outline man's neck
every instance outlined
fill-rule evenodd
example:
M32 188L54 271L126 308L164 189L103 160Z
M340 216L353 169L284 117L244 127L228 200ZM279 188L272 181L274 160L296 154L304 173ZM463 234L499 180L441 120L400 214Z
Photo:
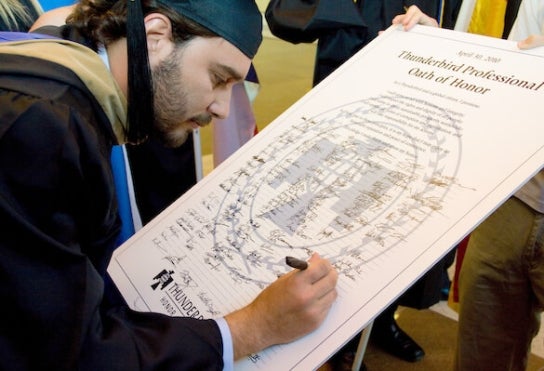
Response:
M120 88L126 97L128 93L128 67L127 50L126 39L124 38L116 41L108 45L106 49L109 63L109 67L112 74L114 78L117 82Z

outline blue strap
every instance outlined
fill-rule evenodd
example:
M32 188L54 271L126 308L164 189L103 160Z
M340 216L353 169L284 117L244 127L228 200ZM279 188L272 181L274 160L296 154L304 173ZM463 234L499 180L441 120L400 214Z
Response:
M128 185L126 171L123 149L121 146L117 145L112 147L111 158L111 162L113 173L114 181L118 199L119 212L122 222L122 226L120 234L119 234L117 243L120 245L135 233L128 189Z

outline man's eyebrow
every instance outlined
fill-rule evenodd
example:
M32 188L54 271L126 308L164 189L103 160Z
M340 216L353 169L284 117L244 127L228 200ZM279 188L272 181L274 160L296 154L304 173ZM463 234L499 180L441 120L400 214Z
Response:
M242 76L235 70L229 66L217 63L212 66L217 69L222 71L223 73L236 80L241 80L245 77L243 76Z

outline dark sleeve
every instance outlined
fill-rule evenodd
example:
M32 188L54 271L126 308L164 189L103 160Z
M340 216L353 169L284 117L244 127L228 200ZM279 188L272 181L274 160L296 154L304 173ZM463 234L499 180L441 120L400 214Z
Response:
M127 308L104 308L103 303L103 276L120 227L109 160L110 147L95 122L98 118L91 108L96 108L86 95L52 82L47 88L56 99L43 99L3 89L0 76L0 222L2 226L0 241L0 296L2 300L2 314L0 321L0 369L11 370L217 370L222 369L222 342L216 322L186 318L173 318L158 314L133 312Z

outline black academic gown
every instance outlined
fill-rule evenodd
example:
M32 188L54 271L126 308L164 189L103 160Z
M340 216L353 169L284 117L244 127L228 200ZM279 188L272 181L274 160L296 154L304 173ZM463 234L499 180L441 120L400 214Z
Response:
M0 223L2 227L0 238L0 292L2 311L0 318L0 370L195 370L222 369L222 342L218 327L214 321L167 317L159 314L133 312L124 305L113 307L104 300L104 278L120 227L110 162L110 150L116 139L99 101L70 69L55 63L26 56L18 56L0 53Z

